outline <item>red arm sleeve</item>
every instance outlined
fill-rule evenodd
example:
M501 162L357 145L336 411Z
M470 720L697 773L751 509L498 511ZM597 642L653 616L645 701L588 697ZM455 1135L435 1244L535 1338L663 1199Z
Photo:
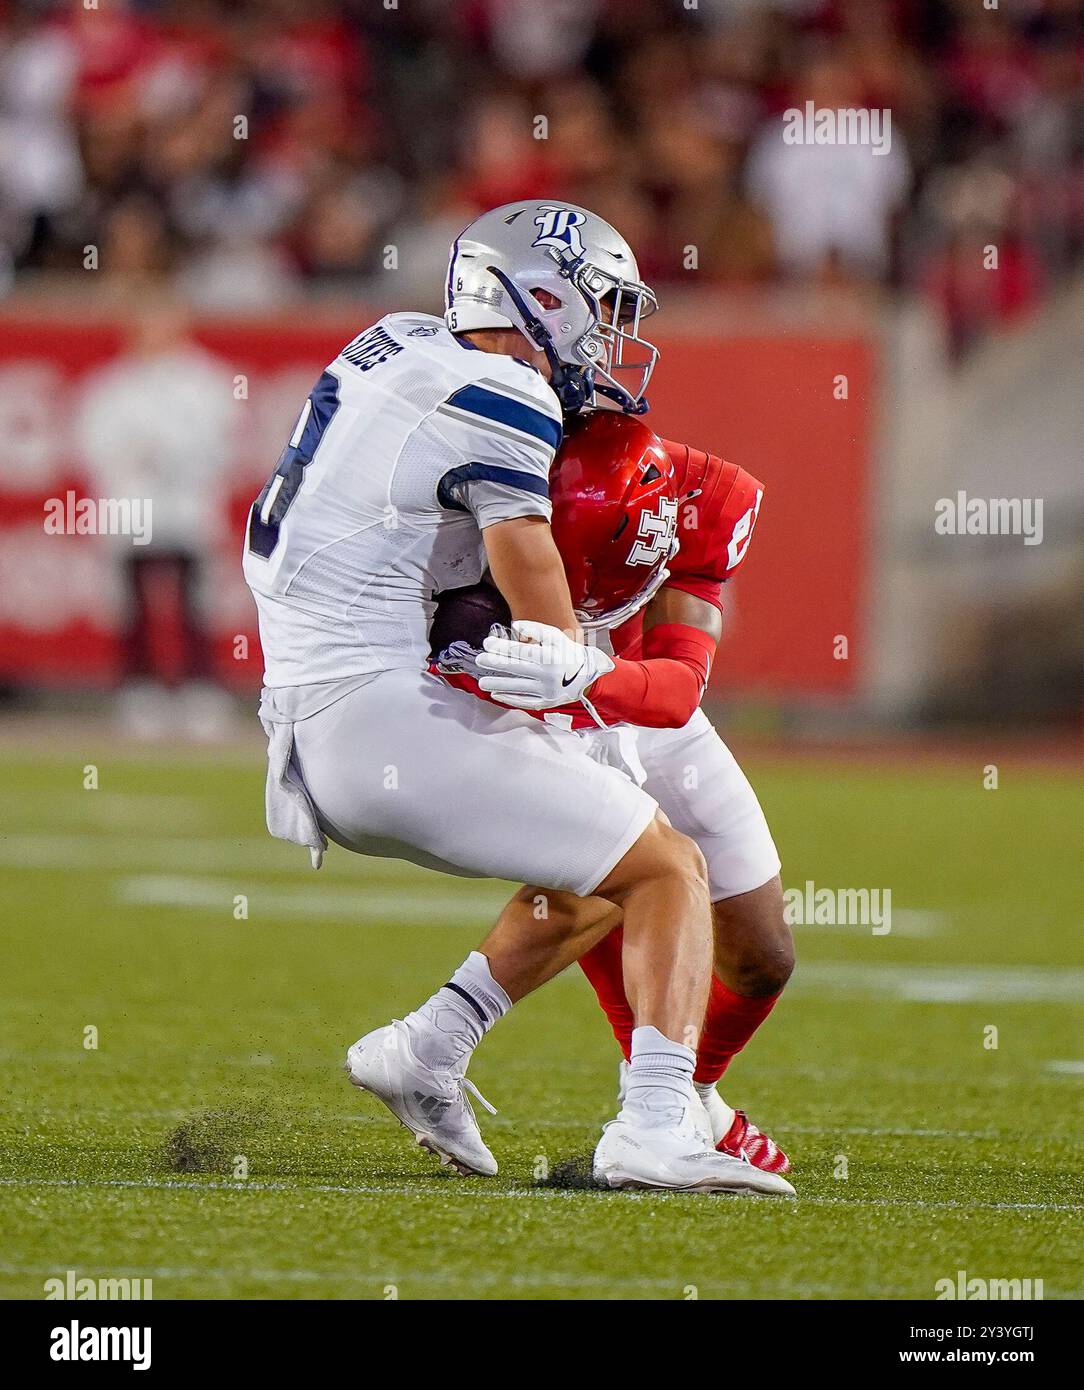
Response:
M569 716L574 728L594 728L597 723L585 706L588 702L605 725L628 723L646 727L683 728L700 704L716 647L714 637L699 628L681 623L657 624L644 635L641 660L616 659L615 669L596 679L583 701L546 712L528 711L540 720L547 713ZM479 688L476 678L468 674L442 672L432 661L428 669L447 683L494 704L490 695Z
M605 724L625 722L647 727L683 727L699 706L708 677L716 643L709 634L694 626L672 623L649 628L643 639L643 659L634 661L617 658L614 670L598 678L589 689L586 698Z

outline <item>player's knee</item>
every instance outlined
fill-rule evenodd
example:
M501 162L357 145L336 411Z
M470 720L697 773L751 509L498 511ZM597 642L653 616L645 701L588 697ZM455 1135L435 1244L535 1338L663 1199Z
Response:
M788 926L781 917L774 929L765 930L743 944L731 968L735 978L735 990L752 998L761 998L780 992L794 972L794 939Z
M698 845L691 839L667 825L663 827L665 838L665 853L669 872L677 877L705 900L710 901L709 876L706 860Z
M778 993L785 987L791 976L795 962L793 943L788 928L782 923L783 932L768 939L752 943L742 951L732 967L736 992L749 997L767 997Z
M657 817L647 828L633 847L605 882L596 891L597 895L619 903L636 887L649 882L666 881L672 883L675 893L708 905L710 901L707 864L700 849L691 839L677 831L664 819Z
M781 887L777 879L753 893L715 904L714 910L717 966L737 993L750 997L764 997L779 993L789 981L795 965L795 953L792 933L786 921Z
M689 908L710 914L710 894L708 868L702 852L696 843L666 822L656 822L657 847L655 879L666 886L674 901L684 902Z

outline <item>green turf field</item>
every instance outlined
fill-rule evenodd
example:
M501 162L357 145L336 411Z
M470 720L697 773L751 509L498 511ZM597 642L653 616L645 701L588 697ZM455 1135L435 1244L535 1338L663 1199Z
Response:
M798 927L799 968L782 1006L732 1069L725 1091L793 1154L799 1201L636 1195L536 1186L536 1175L589 1150L614 1107L616 1052L588 986L572 971L517 1008L482 1046L470 1074L501 1113L482 1127L502 1166L499 1179L456 1179L442 1170L339 1070L346 1043L423 999L478 940L503 890L332 851L319 875L308 870L305 852L267 839L262 826L262 769L255 757L139 755L90 744L82 755L6 757L1 779L3 1124L0 1146L0 1293L39 1299L50 1275L152 1277L154 1297L537 1298L767 1298L933 1297L938 1278L1042 1278L1047 1299L1084 1296L1080 1257L1084 1205L1082 960L1084 781L1068 772L1001 771L1000 790L985 791L976 767L847 769L812 763L749 763L784 856L784 885L891 888L894 930ZM82 788L86 763L98 765L99 789ZM248 919L235 918L236 896L247 897Z

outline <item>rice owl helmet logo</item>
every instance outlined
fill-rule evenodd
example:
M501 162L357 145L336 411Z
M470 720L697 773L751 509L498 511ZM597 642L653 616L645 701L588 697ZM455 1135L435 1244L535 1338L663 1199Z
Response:
M567 208L549 207L543 209L533 220L539 232L532 245L551 247L561 250L568 248L577 256L583 255L585 250L578 228L586 222L586 214Z

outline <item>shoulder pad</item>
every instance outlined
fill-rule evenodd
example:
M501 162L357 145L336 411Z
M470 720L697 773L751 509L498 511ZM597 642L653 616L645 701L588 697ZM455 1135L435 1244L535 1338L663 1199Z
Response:
M689 449L689 456L682 481L678 528L679 551L670 568L675 578L684 575L723 581L730 578L744 560L758 516L764 489L762 484L745 470L720 458Z

